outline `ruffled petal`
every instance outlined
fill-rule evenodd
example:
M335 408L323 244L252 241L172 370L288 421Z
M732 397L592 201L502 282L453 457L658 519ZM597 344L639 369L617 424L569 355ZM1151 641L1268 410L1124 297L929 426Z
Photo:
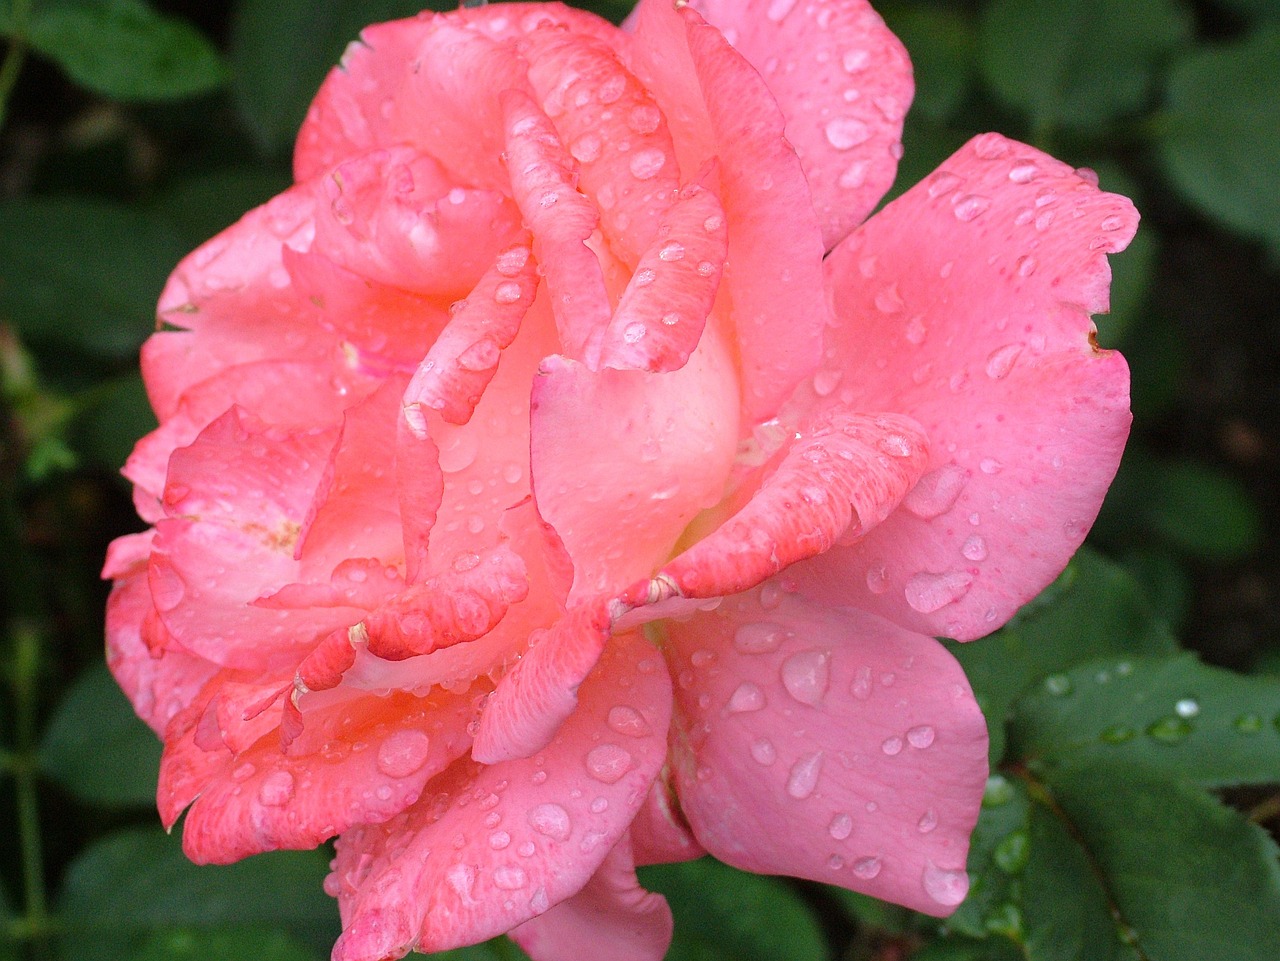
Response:
M841 324L829 331L835 369L844 371L836 396L855 407L897 410L921 423L931 442L929 471L896 514L857 546L834 550L793 572L805 591L841 604L856 604L923 633L969 639L994 630L1057 575L1086 535L1117 466L1130 425L1127 367L1118 353L1097 349L1089 313L1106 311L1109 274L1105 253L1123 248L1133 234L1137 218L1129 200L1099 191L1092 180L1035 150L992 134L973 140L935 173L849 237L827 260L827 285Z
M895 179L903 120L914 94L911 63L903 47L866 0L824 0L801 3L789 0L694 0L690 5L723 33L736 50L760 72L786 119L786 136L800 158L822 228L825 248L830 249L873 210Z
M987 729L961 668L939 643L862 612L823 608L784 594L775 583L758 593L727 600L715 613L667 625L672 672L682 679L676 690L678 717L673 760L682 808L700 842L716 857L748 871L802 877L850 888L933 915L951 914L967 891L966 853L987 777Z
M576 895L511 931L510 935L534 961L562 961L566 959L599 956L602 944L607 944L608 961L661 961L671 941L673 930L673 917L664 897L643 890L636 878L630 840L625 836L611 852L586 886Z
M338 897L346 930L334 949L334 961L380 961L415 949L430 952L472 943L506 932L578 893L624 835L665 756L671 685L659 655L638 634L615 638L579 692L579 706L546 751L530 759L485 766L462 760L433 784L433 793L386 824L356 827L339 838L334 870L325 888Z

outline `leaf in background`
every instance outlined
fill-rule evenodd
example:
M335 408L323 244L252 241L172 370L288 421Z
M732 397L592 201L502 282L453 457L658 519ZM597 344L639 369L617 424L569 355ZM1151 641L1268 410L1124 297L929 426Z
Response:
M17 199L0 205L0 316L14 325L23 339L34 346L68 347L110 359L133 358L146 336L154 330L155 305L168 273L188 248L186 242L162 220L121 204L73 197Z
M528 956L513 941L503 936L476 945L430 954L411 953L407 957L407 961L475 961L528 961Z
M977 29L971 15L965 10L907 3L900 1L875 5L876 9L907 48L914 68L916 91L912 109L935 121L944 121L952 117L973 88L976 78Z
M1245 15L1259 18L1280 19L1280 0L1218 0L1218 3Z
M91 462L110 471L119 471L138 439L156 428L156 419L151 409L140 375L135 371L128 376L104 382L92 389L92 402L79 411L71 426L71 446Z
M666 896L675 917L675 937L665 961L791 961L827 961L827 945L812 911L783 880L738 871L710 858L683 863L642 868L639 873L643 886Z
M1136 946L1146 961L1274 961L1280 930L1280 869L1277 847L1265 831L1224 806L1201 789L1152 770L1122 761L1055 770L1048 779L1053 795L1086 848Z
M1257 503L1234 477L1206 466L1188 461L1176 461L1159 466L1148 479L1149 485L1143 498L1143 517L1149 527L1166 542L1189 556L1216 562L1238 560L1254 552L1261 542L1262 522Z
M1153 612L1134 579L1121 568L1086 548L1079 551L1064 573L1035 600L1026 605L1006 627L976 644L947 644L964 669L988 721L991 742L990 755L993 767L1004 754L1004 723L1016 698L1032 685L1083 660L1115 653L1135 656L1173 653L1178 646L1162 620Z
M336 905L320 887L328 866L324 851L272 852L226 866L195 866L183 856L178 835L167 835L157 828L131 829L114 833L86 849L69 867L58 902L60 961L124 961L132 958L148 939L169 932L253 926L288 932L326 953L338 934Z
M193 248L237 221L251 209L264 203L290 186L291 178L287 170L256 167L230 167L188 176L170 184L151 204L151 209L181 231L189 246Z
M236 6L232 35L232 85L242 117L265 153L279 155L290 149L303 118L324 77L338 61L344 49L371 23L413 16L426 7L441 10L458 6L446 0L425 3L420 0L243 0Z
M321 961L321 954L281 931L254 927L230 927L223 929L174 929L152 934L131 961L270 961Z
M1237 43L1193 51L1174 66L1169 79L1163 134L1157 141L1157 155L1168 177L1185 199L1232 229L1280 246L1280 191L1276 190L1276 171L1280 169L1280 67L1280 27L1270 25Z
M1161 61L1191 37L1192 20L1188 9L1177 0L994 0L984 8L981 29L981 64L988 83L1003 100L1028 114L1034 126L1093 128L1104 122L1144 108Z
M154 806L161 745L155 734L137 717L104 665L88 670L64 696L41 741L38 757L41 771L61 784L79 799L102 806Z
M125 101L154 101L180 98L214 90L225 82L227 74L216 50L200 32L181 19L160 14L140 0L64 0L52 3L37 3L32 11L29 32L32 47L59 64L76 83L105 96Z
M1053 677L1017 702L1011 727L1011 752L1021 760L1053 767L1092 765L1101 762L1138 765L1167 777L1213 787L1272 782L1280 775L1280 679L1248 676L1201 664L1186 652L1174 657L1099 660Z

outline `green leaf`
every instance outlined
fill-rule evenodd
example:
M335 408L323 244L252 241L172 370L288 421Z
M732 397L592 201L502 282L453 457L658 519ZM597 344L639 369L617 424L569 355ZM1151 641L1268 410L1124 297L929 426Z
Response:
M336 64L347 45L356 40L362 28L372 23L413 16L427 5L439 10L458 6L444 0L426 4L418 0L244 0L236 6L232 32L232 83L239 110L264 152L280 155L291 146L308 107L328 71Z
M1280 0L1217 0L1218 3L1247 16L1261 18L1280 19Z
M1176 0L996 0L985 7L981 25L981 64L991 88L1009 104L1025 112L1036 127L1094 127L1103 122L1137 111L1146 106L1160 62L1191 37L1192 22L1188 9Z
M291 178L286 169L245 167L229 167L189 176L169 184L153 203L151 209L181 231L190 247L194 247L236 222L249 210L264 203L290 186Z
M320 887L328 866L324 851L274 852L225 866L195 866L184 857L178 835L167 835L158 828L117 831L88 848L70 865L56 906L61 934L59 949L61 961L122 961L133 956L156 932L253 926L288 932L326 953L337 936L337 909Z
M105 666L96 667L84 674L63 698L41 741L38 756L41 770L84 801L105 806L154 806L161 745L155 734L138 718Z
M109 358L133 358L144 338L154 330L155 305L168 273L187 250L186 242L161 220L121 204L71 197L16 200L0 205L0 316L15 326L25 340L35 345L72 348Z
M1195 786L1171 779L1168 774L1118 760L1057 770L1048 779L1054 795L1101 877L1128 935L1146 961L1274 961L1280 922L1280 864L1276 845L1266 833Z
M156 427L156 419L151 409L140 375L135 372L126 377L104 382L92 389L92 402L80 411L72 426L72 446L95 464L112 471L119 470L138 439Z
M1006 627L976 644L947 644L964 669L988 721L991 736L990 755L993 766L1004 754L1004 723L1017 696L1045 677L1089 658L1118 653L1135 656L1165 654L1178 648L1163 621L1152 611L1136 581L1120 567L1085 548L1078 553L1062 575L1037 598L1024 607Z
M1168 543L1189 556L1215 562L1239 560L1253 553L1260 545L1262 534L1262 519L1257 505L1249 494L1233 477L1203 465L1188 461L1175 461L1157 465L1147 479L1142 516L1148 527Z
M911 961L1025 961L1025 957L1012 942L1003 939L981 940L958 936L947 936L931 943L911 955Z
M1168 87L1168 107L1156 147L1163 169L1178 191L1196 207L1234 230L1280 245L1280 193L1275 188L1275 171L1280 170L1280 76L1280 26L1270 25L1236 43L1198 50L1179 61L1172 70Z
M226 72L215 49L193 26L178 18L160 14L139 0L65 0L61 2L37 4L31 14L30 39L33 48L57 62L76 83L108 97L129 101L154 101L176 99L213 90L226 82Z
M791 961L825 961L828 952L825 940L812 911L783 880L738 871L708 857L690 863L645 867L639 872L642 885L665 895L675 916L675 938L665 961L775 961L781 957Z
M321 956L314 950L282 931L251 927L236 927L219 929L200 929L180 928L158 931L149 937L131 961L243 961L250 958L254 961L321 961Z
M911 108L934 121L945 121L953 116L974 87L976 74L977 29L971 15L962 10L906 3L900 1L877 5L877 10L908 49L915 72L916 94Z
M1190 654L1161 658L1104 659L1052 677L1018 701L1010 728L1011 752L1021 759L1049 766L1089 766L1102 761L1140 765L1174 779L1188 780L1207 787L1273 782L1280 771L1280 678L1246 676L1201 664Z

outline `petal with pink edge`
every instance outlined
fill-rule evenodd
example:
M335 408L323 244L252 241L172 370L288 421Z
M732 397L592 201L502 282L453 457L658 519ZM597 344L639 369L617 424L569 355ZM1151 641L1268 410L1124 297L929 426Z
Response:
M690 5L724 33L737 51L760 72L786 118L786 137L796 150L813 195L813 204L821 223L825 248L831 248L872 211L894 180L900 154L902 123L914 93L912 68L905 49L866 0L824 0L802 3L771 0L695 0Z
M986 134L963 148L936 172L855 232L827 260L827 287L841 324L828 332L837 370L843 370L837 397L856 407L897 410L921 423L931 441L929 471L898 512L857 546L836 549L792 572L807 592L844 604L855 603L923 633L969 639L993 631L1060 572L1091 526L1120 458L1130 423L1127 367L1118 354L1095 347L1090 312L1106 311L1109 274L1105 253L1123 248L1135 230L1137 216L1128 200L1098 191L1093 180L1029 147Z
M610 853L585 888L576 895L508 933L535 961L563 961L570 958L588 958L599 954L602 942L608 944L609 961L661 961L671 941L673 930L673 919L665 898L642 888L636 878L629 837L625 836Z
M533 758L484 766L461 760L431 785L431 794L386 824L356 827L342 835L326 890L338 897L346 930L334 949L334 961L378 961L416 949L428 952L474 943L516 927L580 892L626 831L665 757L671 685L660 656L638 633L616 637L579 693L579 707L546 750ZM620 708L638 712L644 724L615 726Z
M938 916L950 914L968 890L965 867L969 836L977 817L988 770L986 725L959 665L938 642L859 611L827 609L785 594L775 583L759 593L730 599L715 612L668 625L668 656L679 677L674 764L682 807L698 839L715 857L748 871L803 877L856 890Z

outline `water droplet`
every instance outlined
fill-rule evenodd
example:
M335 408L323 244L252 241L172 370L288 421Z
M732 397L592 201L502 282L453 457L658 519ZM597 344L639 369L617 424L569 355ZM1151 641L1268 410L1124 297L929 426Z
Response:
M922 814L917 823L917 829L920 833L925 834L929 833L936 828L938 821L936 812L931 807Z
M633 344L637 343L646 336L647 330L644 324L639 322L632 322L625 327L623 333L623 341L628 344Z
M740 713L756 711L766 707L766 698L764 693L756 684L749 682L743 682L731 695L726 707L727 711L731 713Z
M613 103L620 99L626 90L626 78L621 74L614 74L602 82L597 91L597 98L603 104Z
M854 697L859 700L866 700L870 695L872 691L872 672L870 667L862 666L855 672L854 679L851 685L851 692Z
M880 595L886 592L889 586L885 567L883 565L869 568L866 574L866 581L868 589L872 594Z
M629 161L629 169L633 176L640 180L650 179L657 175L666 164L666 156L661 150L654 148L647 148L634 154Z
M881 451L894 457L908 457L912 455L913 448L909 439L901 434L892 433L881 436L877 441L877 446Z
M862 159L852 163L843 171L838 179L838 185L845 189L858 189L865 183L870 164Z
M610 709L607 716L607 723L610 729L619 734L632 737L643 737L651 733L651 728L641 713L635 708L625 705L619 705Z
M1038 265L1037 261L1034 257L1028 256L1024 256L1019 258L1016 264L1016 271L1019 276L1025 278L1030 277L1035 271Z
M831 837L836 840L845 840L851 835L853 828L853 821L850 815L843 813L835 815L829 824L828 830Z
M276 770L266 776L259 788L258 799L263 806L277 807L285 805L294 797L295 787L295 781L293 775L287 770Z
M992 133L987 133L976 137L972 143L975 155L981 159L988 160L998 159L1008 153L1009 143L1002 136Z
M672 240L660 249L658 255L659 259L665 262L672 262L681 260L685 255L685 247L680 243Z
M1112 744L1118 744L1126 742L1132 739L1135 735L1135 731L1126 725L1118 724L1109 727L1103 730L1099 736L1102 741Z
M1163 743L1172 744L1182 742L1193 730L1193 726L1187 719L1174 715L1170 715L1156 721L1147 728L1147 734L1154 739Z
M736 632L733 641L735 649L741 653L751 655L769 653L778 649L787 633L786 629L780 625L772 622L764 621L742 625Z
M993 860L1002 870L1011 875L1019 873L1026 867L1030 857L1030 838L1026 831L1018 830L1011 833L1001 840L993 852Z
M797 0L772 0L766 11L766 15L772 22L780 22L789 14L796 4Z
M1073 686L1072 682L1068 676L1064 674L1054 674L1045 678L1044 683L1045 690L1050 694L1056 696L1065 696L1073 692Z
M696 269L698 274L703 277L711 277L716 271L715 264L709 261L700 261L697 265Z
M1009 374L1023 350L1023 346L1019 344L1007 344L995 350L988 356L985 368L987 375L993 379L1002 379Z
M162 613L168 613L177 607L183 600L185 593L185 583L177 571L167 563L151 564L149 572L149 583L153 602L157 610Z
M503 890L520 890L527 882L527 874L522 868L512 865L504 865L495 869L492 875L494 886Z
M814 392L820 397L825 397L833 393L839 384L843 374L843 370L821 370L814 375L813 382Z
M824 127L826 138L831 146L838 150L847 150L866 142L871 136L870 130L863 121L850 117L841 117L830 120Z
M1261 732L1263 725L1263 720L1259 715L1251 713L1240 716L1236 719L1234 725L1239 732L1252 735Z
M1124 220L1120 215L1112 215L1103 219L1100 223L1100 228L1105 231L1113 231L1118 229L1123 226Z
M559 199L559 194L555 191L547 191L541 195L538 199L539 206L545 209L555 205Z
M780 672L781 680L789 695L798 702L812 706L819 703L828 689L830 652L814 649L793 654L783 662Z
M380 771L390 777L395 778L407 777L422 768L429 757L430 741L428 735L420 731L409 729L396 731L380 744L376 756L376 765Z
M762 765L771 765L776 759L776 750L772 742L767 738L760 738L752 743L750 750L752 756L755 761Z
M881 745L882 752L888 756L896 756L903 750L903 739L895 735L884 740Z
M1175 707L1175 713L1180 717L1189 719L1197 716L1200 712L1200 707L1197 701L1192 698L1184 698L1176 702Z
M1005 805L1013 799L1015 792L1013 787L1006 778L997 774L989 777L984 788L982 805L986 807L997 807Z
M918 345L924 342L928 330L919 316L910 318L903 329L903 334L905 339L910 343L914 345Z
M854 861L851 870L858 877L865 880L870 880L876 877L880 873L882 866L882 862L881 858L873 856L869 856L860 858Z
M569 838L571 831L571 822L568 812L559 804L548 802L536 806L529 811L527 817L530 824L537 832L554 840L563 842Z
M1016 164L1011 168L1008 175L1008 179L1013 182L1023 184L1030 182L1037 176L1039 169L1035 163L1027 162Z
M956 218L963 222L970 222L974 220L987 210L991 203L990 199L981 195L971 194L959 197L954 200L953 211Z
M922 875L922 884L927 895L939 904L946 906L959 905L964 899L969 889L969 879L964 869L944 869L928 861Z
M942 170L934 173L927 180L926 193L931 200L955 191L963 181L961 177L948 171Z
M968 473L956 464L948 464L923 476L906 496L903 503L907 510L919 517L927 520L941 515L951 508L968 482Z
M961 548L961 553L966 559L977 562L985 559L988 555L988 550L984 538L979 535L975 534L967 538Z
M870 62L870 55L868 51L861 49L852 49L843 54L841 61L843 67L846 72L853 73L862 69Z
M585 761L588 774L595 779L603 783L610 784L616 783L631 769L633 761L631 754L623 748L613 744L602 744L592 749L587 755Z
M908 605L914 610L923 614L930 614L962 598L969 591L974 577L965 571L951 571L939 573L922 572L914 576L907 582L904 591Z
M247 762L237 766L232 773L233 781L241 782L253 776L256 772L256 766L251 763Z
M982 472L989 475L993 475L999 473L1003 468L1003 464L999 461L993 458L984 458L979 462L979 467Z
M569 152L577 160L582 163L589 163L598 159L602 151L603 143L600 137L594 133L587 133L580 137L569 145Z
M497 831L490 835L488 841L490 848L494 850L500 850L504 849L510 844L511 838L508 832L504 831Z
M643 287L652 284L656 278L656 272L651 268L640 268L634 275L632 283L637 287Z
M909 729L906 734L907 741L914 749L926 749L933 744L936 734L935 728L930 725L918 725Z
M661 318L661 323L667 326L673 326L680 321L680 315L675 312L667 312Z
M797 760L791 767L786 787L788 795L797 800L803 800L811 796L817 785L823 761L823 752L818 751L806 755Z
M642 135L654 132L661 123L661 114L657 107L648 103L642 103L632 108L628 116L627 125L635 132Z

